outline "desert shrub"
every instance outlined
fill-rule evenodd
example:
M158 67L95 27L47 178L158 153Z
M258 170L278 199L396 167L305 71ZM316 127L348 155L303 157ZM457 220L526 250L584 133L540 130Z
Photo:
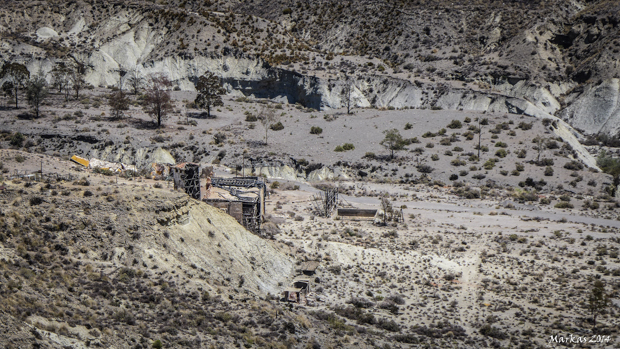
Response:
M280 187L280 182L276 181L275 181L271 183L270 188L272 189L276 189Z
M342 152L352 150L356 149L354 148L356 147L352 144L351 143L347 143L338 146L333 150L337 152Z
M572 209L574 207L571 203L563 201L559 202L553 207L560 209Z
M163 344L162 344L161 340L158 339L153 342L152 347L155 349L159 349L163 348Z
M546 176L553 176L554 172L553 168L551 166L547 166L545 169L544 174Z
M488 118L484 118L480 120L480 125L489 125L489 123Z
M338 265L339 266L332 266L327 269L332 273L336 275L340 275L341 273L342 267Z
M417 344L419 343L419 339L414 335L410 334L398 334L393 337L394 340L398 342L410 344Z
M373 152L366 152L364 156L362 157L369 159L375 159L376 157L375 153Z
M404 126L404 130L409 130L413 128L413 125L410 123L406 123L405 128Z
M515 162L515 167L516 167L515 169L520 172L524 171L524 165L521 163L517 162L516 164Z
M246 112L246 116L245 121L248 122L256 122L258 120L256 116L249 112Z
M429 131L428 131L421 136L424 138L431 138L436 136L436 134Z
M434 148L434 143L430 142L428 143L427 143L425 147L428 148Z
M507 337L506 333L505 333L496 327L487 324L483 326L482 326L479 331L482 335L489 337L495 338L501 340L506 338Z
M560 147L556 140L548 140L545 145L547 148L548 149L559 149Z
M486 175L479 173L480 174L473 175L472 178L474 179L481 180L487 177L486 176Z
M520 158L525 158L527 154L527 150L525 149L520 149L522 150L517 151L517 157Z
M400 295L392 295L388 297L385 299L399 305L404 305L405 303L405 302L404 298Z
M458 159L454 159L451 161L451 165L454 166L458 167L459 166L465 166L467 164L465 160L463 160L456 158Z
M385 330L392 332L400 332L401 328L394 320L390 320L382 319L378 321L378 327Z
M593 209L595 210L599 208L600 206L598 202L594 201L592 201L588 200L584 202L583 208L586 209Z
M285 129L284 128L284 124L283 126L282 122L278 121L277 123L270 125L270 129L274 131L277 131Z
M438 161L439 159L439 155L437 154L432 154L431 156L431 160L434 161ZM421 149L423 150L422 147Z
M567 162L564 166L564 168L575 171L582 170L584 166L580 162L573 160L569 162Z
M550 204L551 200L548 198L544 197L540 199L539 203L542 205L546 205Z
M373 302L367 299L360 297L354 297L347 301L347 303L351 304L357 308L371 308L375 305L374 304Z
M25 136L19 132L15 132L10 138L9 141L10 145L18 147L20 147L22 146L25 139Z
M437 135L441 135L442 136L446 134L447 132L448 131L444 128L443 128L439 130L437 134Z
M504 149L500 149L496 151L495 156L499 157L500 158L505 158L507 155L507 151Z
M39 205L43 202L43 200L42 198L38 196L33 196L35 197L31 197L29 201L30 205L30 206L34 206Z
M216 144L222 144L226 139L226 134L223 133L223 132L219 132L214 135L213 139Z
M447 125L448 128L453 129L458 129L462 128L462 123L458 120L452 120L450 124Z
M317 126L313 126L312 128L311 126L310 134L314 134L318 135L322 133L323 132L322 128Z
M484 165L483 164L484 169L489 170L493 169L495 166L495 159L490 159L486 161Z
M535 191L529 192L531 191L523 191L521 192L516 194L515 197L519 202L535 202L539 199L538 195Z
M23 163L25 161L25 157L20 154L16 155L14 159L15 159L15 161L19 163Z
M507 148L508 145L505 143L500 141L500 142L495 143L495 147L506 148Z
M430 166L425 164L420 164L422 165L417 166L417 171L421 173L428 174L432 173L434 170L434 168Z
M451 145L451 141L450 138L446 137L447 138L442 138L439 143L441 143L439 144L445 146L449 146Z
M220 313L216 313L214 317L219 320L223 322L227 322L231 320L232 319L232 315L228 313L224 312L218 312Z
M355 148L355 146L353 144L349 143L345 143L344 145L343 143L343 148L345 151L354 150Z
M554 164L554 163L553 159L547 158L543 158L536 164L539 166L553 166Z
M517 127L518 128L522 130L529 130L533 127L533 123L520 122Z
M480 193L478 190L474 190L469 187L459 187L458 189L453 192L455 194L463 198L468 199L476 199L480 198Z

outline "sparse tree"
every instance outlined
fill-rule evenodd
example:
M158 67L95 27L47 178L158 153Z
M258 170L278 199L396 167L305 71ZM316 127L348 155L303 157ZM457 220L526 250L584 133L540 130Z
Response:
M84 78L84 75L77 70L72 70L72 71L69 76L69 80L72 88L75 93L75 98L78 99L80 91L84 89L86 85L86 82Z
M141 72L136 68L129 70L129 73L128 82L132 89L134 95L137 95L139 91L143 86L145 82Z
M118 90L111 93L108 99L108 104L111 110L112 118L117 119L121 119L124 115L124 111L129 110L129 105L130 101L122 90Z
M394 152L402 150L408 143L401 135L397 129L393 129L384 131L385 137L380 144L387 148L391 153L391 159L395 158L394 157Z
M478 152L477 157L478 155L478 159L480 159L481 145L482 125L488 125L488 119L481 119L479 116L478 121L478 133L479 137L478 142L478 146L477 148Z
M199 77L196 86L198 93L195 99L195 103L198 108L207 109L207 117L211 117L210 111L212 106L223 106L222 96L227 91L222 86L219 78L214 74L208 71L205 74Z
M268 133L270 126L278 121L279 117L274 110L268 107L264 106L263 106L257 118L259 119L261 123L265 130L265 144L268 144Z
M604 282L600 280L595 280L591 293L588 299L588 307L592 314L593 321L593 325L596 326L596 322L597 316L601 314L609 305L610 301L610 295L605 292L605 286Z
M13 98L14 88L14 87L13 83L10 81L5 81L2 86L2 89L5 97L7 97L9 101L7 103L7 107L9 103Z
M620 158L613 158L607 155L604 150L597 158L597 164L601 169L604 172L612 176L613 178L613 183L610 191L610 195L615 197L617 193L618 187L620 184Z
M149 81L149 85L146 90L146 95L144 107L144 110L156 120L158 127L161 127L162 121L166 119L168 115L173 109L169 90L172 85L171 81L162 73L150 75L148 79Z
M70 86L70 76L72 72L70 67L67 66L64 62L60 62L55 65L51 72L52 80L52 86L58 90L58 93L62 94L64 90L65 94L65 101L69 100L68 99Z
M29 81L26 90L26 97L28 102L30 106L34 109L36 118L38 118L40 114L40 106L43 100L47 97L48 93L48 85L46 79L40 75L36 75Z
M540 164L540 159L542 152L545 148L545 137L539 136L538 136L534 138L533 141L536 145L536 147L535 147L538 153L537 158L537 164Z
M13 90L12 93L15 99L15 108L18 109L18 98L19 88L25 86L30 78L30 73L25 65L18 63L9 63L5 63L0 71L0 79L5 79L6 82L10 82Z
M108 104L111 108L112 118L117 119L121 119L124 115L124 111L129 110L129 100L126 96L123 90L124 81L126 80L128 71L122 67L112 70L119 74L118 86L117 91L113 91L108 98Z
M350 114L350 109L353 102L352 99L353 84L351 80L348 78L346 78L341 91L341 96L344 104L347 108L347 114Z

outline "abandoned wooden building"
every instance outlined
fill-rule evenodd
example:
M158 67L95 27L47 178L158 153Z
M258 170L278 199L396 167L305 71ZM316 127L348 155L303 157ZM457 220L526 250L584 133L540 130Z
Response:
M293 302L305 304L307 302L306 297L311 291L310 288L311 282L307 279L296 279L291 287L286 288L283 293L284 293L284 299L289 302Z
M299 272L304 274L305 275L311 276L315 274L317 269L321 262L317 261L308 261L303 263L302 263L300 267L298 269Z
M219 208L223 210L233 217L247 229L257 234L260 234L260 230L265 211L265 203L266 187L264 181L257 177L241 177L237 178L207 178L206 189L206 193L203 201L211 205Z
M174 182L174 188L177 189L183 190L191 197L198 200L201 200L200 177L200 165L193 163L181 163L170 168Z

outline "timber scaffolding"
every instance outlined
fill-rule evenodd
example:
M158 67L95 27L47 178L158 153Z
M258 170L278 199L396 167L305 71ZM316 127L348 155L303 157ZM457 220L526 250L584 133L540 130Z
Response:
M173 176L174 182L174 189L181 189L185 191L189 196L195 199L199 200L201 199L200 180L200 167L198 164L190 163L182 163L175 166L171 167L171 171Z
M336 208L338 201L338 188L328 188L314 195L312 203L313 203L315 213L319 216L323 217L327 217L331 216L332 212Z
M207 177L206 196L203 201L211 205L219 208L223 210L233 217L248 230L256 234L260 234L265 211L265 203L266 187L264 182L258 177L216 178ZM222 189L226 193L217 192L212 188Z

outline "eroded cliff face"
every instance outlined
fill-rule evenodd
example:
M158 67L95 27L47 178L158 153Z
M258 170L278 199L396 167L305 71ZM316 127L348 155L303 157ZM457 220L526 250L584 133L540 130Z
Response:
M615 78L602 81L599 85L592 84L581 86L568 95L566 98L567 107L559 113L560 117L565 120L576 128L587 134L597 134L601 133L611 135L617 135L620 131L620 79Z

